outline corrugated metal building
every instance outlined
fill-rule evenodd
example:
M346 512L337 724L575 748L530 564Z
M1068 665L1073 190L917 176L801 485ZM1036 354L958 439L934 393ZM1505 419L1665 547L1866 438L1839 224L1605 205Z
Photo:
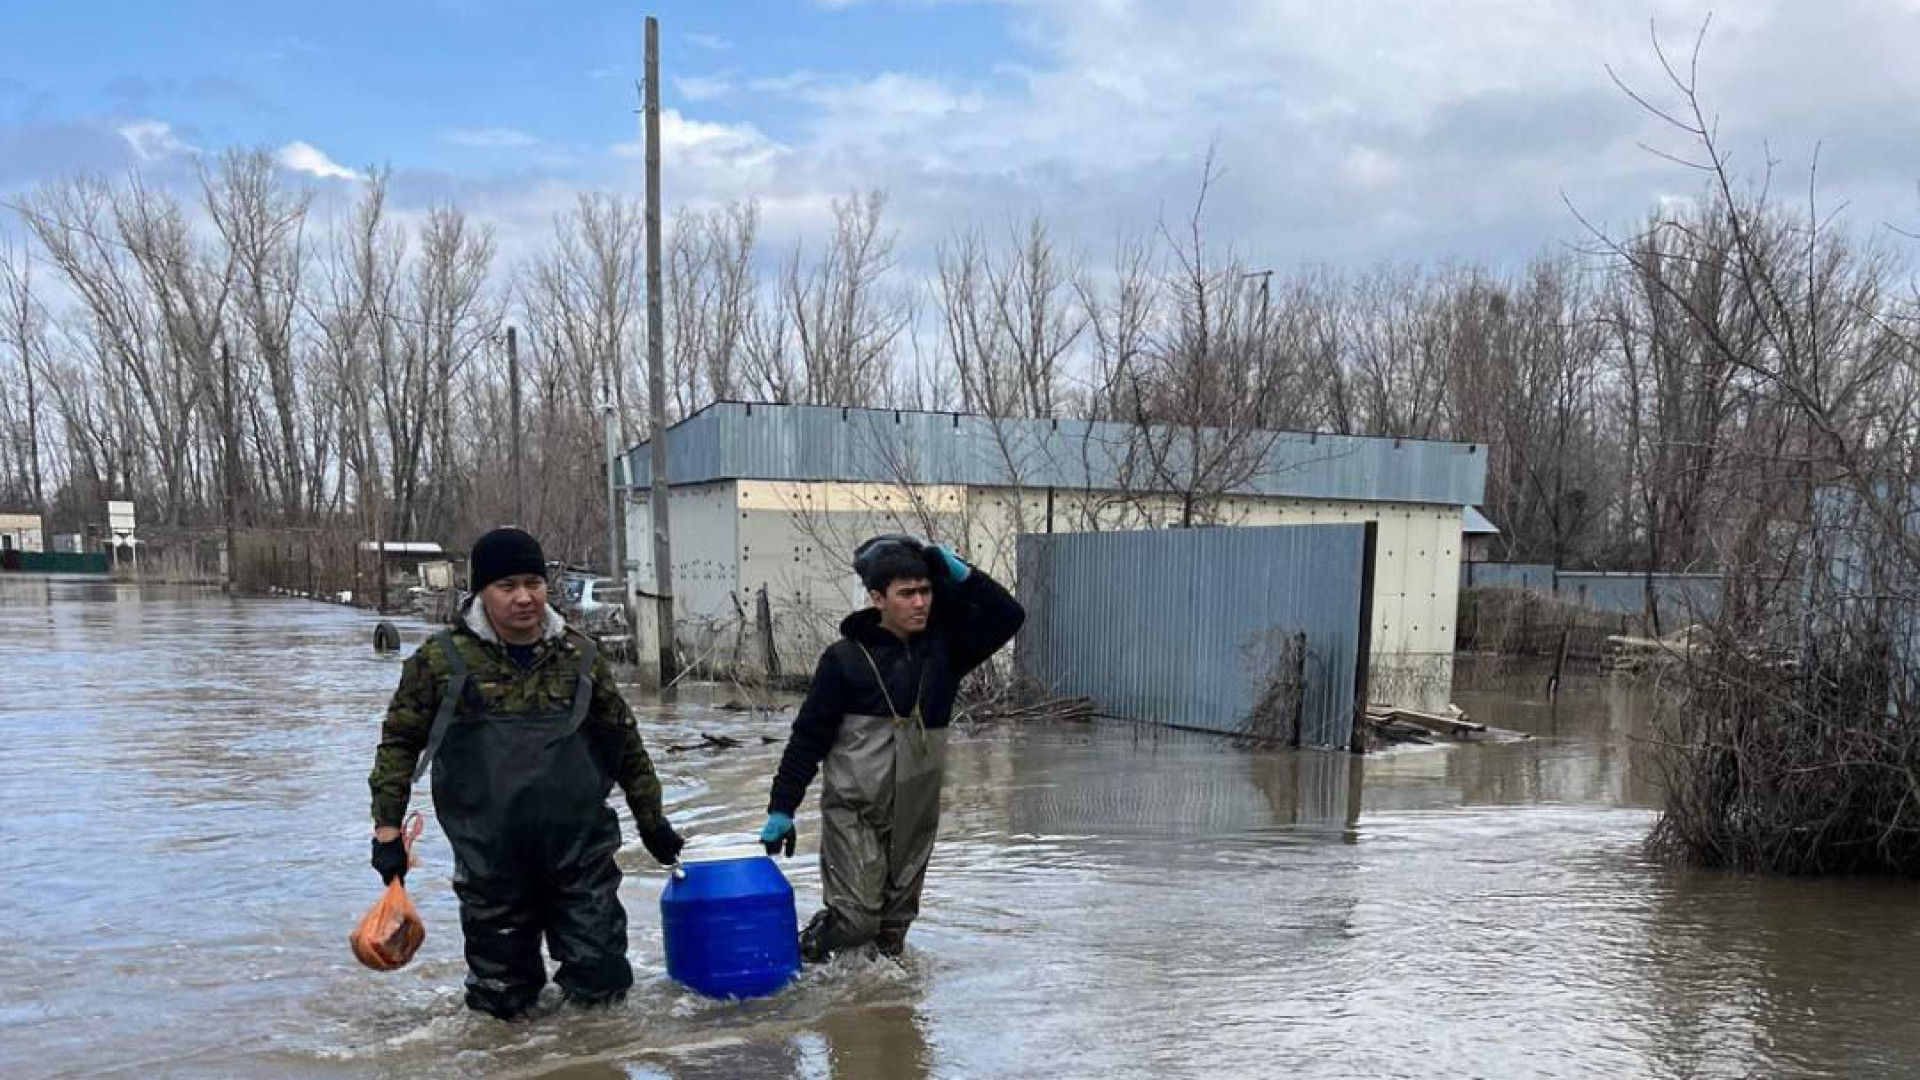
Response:
M1010 420L941 413L719 402L672 427L668 447L675 591L683 646L693 657L720 663L757 663L740 621L752 619L758 591L767 590L783 670L809 667L845 612L864 603L847 565L853 546L872 533L905 529L952 543L1003 581L1016 579L1016 539L1020 534L1098 532L1165 527L1182 521L1181 485L1168 480L1228 464L1235 483L1208 507L1214 525L1379 523L1371 662L1375 699L1439 707L1448 699L1464 510L1483 498L1486 454L1476 445L1302 433L1181 431L1088 421ZM644 589L652 583L649 446L630 450L629 565Z

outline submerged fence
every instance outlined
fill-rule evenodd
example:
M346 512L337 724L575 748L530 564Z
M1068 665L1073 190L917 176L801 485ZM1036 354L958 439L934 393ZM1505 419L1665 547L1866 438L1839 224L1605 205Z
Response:
M1058 695L1091 697L1103 714L1122 718L1255 737L1299 745L1345 748L1351 744L1356 696L1363 693L1370 589L1370 525L1319 525L1085 534L1023 535L1019 540L1019 589L1031 616L1017 643L1019 673Z
M106 554L97 552L28 552L16 550L0 551L0 571L46 574L81 574L104 575L109 572L109 559Z

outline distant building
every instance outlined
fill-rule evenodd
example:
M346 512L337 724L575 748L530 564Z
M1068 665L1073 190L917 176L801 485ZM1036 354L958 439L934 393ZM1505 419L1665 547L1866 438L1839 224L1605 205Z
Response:
M438 543L423 541L360 541L356 560L362 559L383 569L386 582L390 585L410 585L424 583L429 567L434 567L447 562L447 555ZM444 571L450 580L451 566Z
M945 413L719 402L672 427L668 443L674 590L681 648L697 660L752 663L755 634L742 632L765 589L774 641L786 669L810 665L844 613L865 603L848 566L851 549L869 534L905 530L949 542L1001 580L1014 584L1015 541L1019 534L1165 527L1180 520L1181 492L1143 479L1143 442L1151 439L1164 476L1178 473L1175 442L1124 424L1062 420L1003 420ZM1269 431L1253 442L1261 451L1229 491L1210 502L1211 524L1232 526L1378 522L1370 664L1375 699L1444 704L1449 693L1465 514L1484 497L1485 448L1466 444ZM629 563L637 588L653 591L649 446L643 442L627 454L633 496L627 507Z
M9 551L40 553L45 551L42 528L42 516L36 513L13 512L0 514L0 552Z
M1500 535L1500 529L1475 506L1464 507L1462 525L1464 558L1467 563L1491 562L1495 557Z

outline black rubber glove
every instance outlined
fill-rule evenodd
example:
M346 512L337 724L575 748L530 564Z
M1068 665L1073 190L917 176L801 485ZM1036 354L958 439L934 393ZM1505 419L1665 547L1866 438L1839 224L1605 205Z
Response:
M400 837L388 841L372 840L371 845L371 866L380 876L384 885L398 878L403 880L408 868L408 854L405 842Z
M676 864L685 845L685 841L673 828L669 822L663 821L659 825L641 832L642 844L652 857L662 865L669 866Z

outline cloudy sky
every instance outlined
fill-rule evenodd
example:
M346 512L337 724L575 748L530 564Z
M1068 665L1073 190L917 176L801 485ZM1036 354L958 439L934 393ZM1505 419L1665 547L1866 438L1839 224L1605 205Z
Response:
M1616 227L1699 186L1697 177L1640 147L1687 148L1610 84L1607 66L1666 105L1675 100L1654 66L1649 22L1683 62L1710 6L1690 0L1137 0L661 0L668 205L758 197L772 247L817 234L830 200L857 187L885 187L908 263L926 261L937 238L968 222L994 229L1037 211L1089 257L1189 206L1210 146L1220 167L1211 223L1256 265L1452 258L1508 263L1583 236L1566 203ZM0 196L71 171L142 168L166 182L186 182L193 154L233 144L265 145L339 201L371 164L390 164L403 204L452 199L498 224L504 254L526 252L579 189L639 190L636 99L643 4L485 0L340 0L324 6L200 1L105 4L10 0L0 47ZM1920 228L1920 66L1920 5L1911 0L1741 0L1713 13L1699 81L1737 164L1757 176L1772 157L1778 186L1803 199L1816 143L1821 195L1863 229Z

